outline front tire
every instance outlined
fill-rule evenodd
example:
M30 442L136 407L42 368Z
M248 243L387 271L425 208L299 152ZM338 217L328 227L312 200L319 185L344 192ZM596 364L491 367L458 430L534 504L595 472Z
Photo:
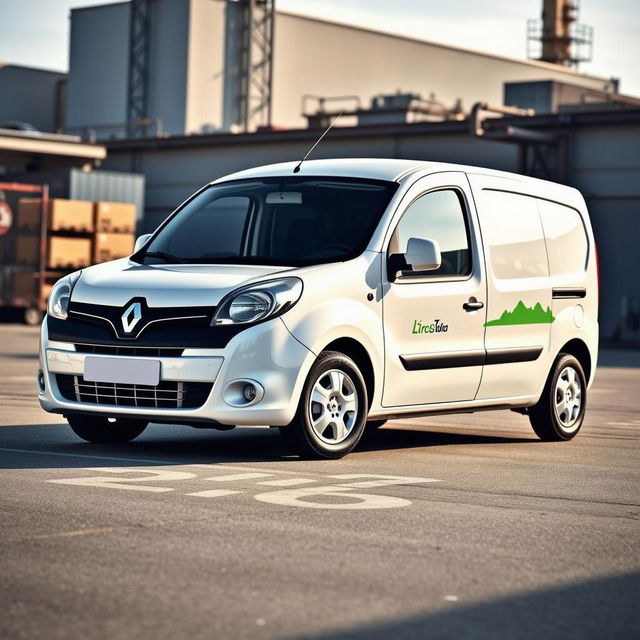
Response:
M529 419L535 433L542 441L564 441L572 439L579 431L583 423L586 407L587 392L585 375L580 363L573 355L561 353L556 360L547 380L541 397L537 404L529 410Z
M68 415L67 420L74 433L84 440L96 444L109 444L126 443L134 439L142 433L148 424L147 421L123 418L118 418L113 421L111 421L105 417L86 415Z
M280 432L287 445L303 458L339 459L354 449L364 432L368 407L367 391L363 377L353 360L347 356L338 352L327 351L320 354L313 366L304 385L296 415L289 425L280 428Z

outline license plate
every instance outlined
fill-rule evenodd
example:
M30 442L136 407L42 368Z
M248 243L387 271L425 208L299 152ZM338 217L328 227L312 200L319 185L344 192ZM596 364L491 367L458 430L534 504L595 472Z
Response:
M156 360L151 360L135 358L111 358L87 356L84 363L84 381L94 382L147 385L152 386L158 386L160 378L160 362Z

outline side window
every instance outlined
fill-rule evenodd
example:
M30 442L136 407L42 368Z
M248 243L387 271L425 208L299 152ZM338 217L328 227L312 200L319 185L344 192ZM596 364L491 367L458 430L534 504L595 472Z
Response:
M542 227L536 198L518 194L484 189L481 194L479 213L484 243L488 250L493 273L496 278L505 280L514 279L543 277L548 276L548 262Z
M538 204L544 230L548 254L550 270L553 275L585 272L588 248L588 243L585 228L581 216L576 210L560 204L539 200Z
M464 209L461 197L458 192L451 188L427 193L419 197L409 206L395 229L390 246L390 253L406 253L408 240L412 237L437 241L441 252L442 264L439 269L418 274L427 276L438 275L466 275L470 273L470 261L469 242Z

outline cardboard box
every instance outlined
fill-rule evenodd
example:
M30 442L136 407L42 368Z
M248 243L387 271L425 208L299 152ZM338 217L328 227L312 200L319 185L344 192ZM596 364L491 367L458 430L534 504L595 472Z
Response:
M92 244L90 238L71 238L56 236L51 236L48 241L47 268L54 269L77 269L91 264L91 252Z
M37 272L31 271L26 271L22 272L16 272L12 274L11 283L11 287L9 297L14 300L17 299L30 301L34 301L37 296L38 276Z
M93 262L98 263L130 256L133 252L135 240L133 234L105 233L98 233L94 235L93 252Z
M135 233L136 227L136 205L128 203L98 202L95 205L95 212L94 225L96 233L126 233L131 234Z
M16 239L15 252L16 250L15 258L17 264L22 265L29 266L35 269L39 269L40 251L40 237L36 235L18 235Z
M18 201L17 220L17 227L22 230L28 230L39 231L41 223L41 200L32 198L22 198Z
M87 233L92 233L94 229L93 212L93 203L88 201L59 199L51 199L49 203L48 220L48 230L53 231L63 231ZM24 198L19 200L18 209L18 227L23 230L39 231L41 223L41 200Z
M92 243L90 238L70 238L51 235L48 239L47 252L47 261L46 268L51 269L75 269L91 264L91 257ZM22 266L28 266L37 270L40 264L39 251L40 237L35 235L18 235L16 243L16 263Z

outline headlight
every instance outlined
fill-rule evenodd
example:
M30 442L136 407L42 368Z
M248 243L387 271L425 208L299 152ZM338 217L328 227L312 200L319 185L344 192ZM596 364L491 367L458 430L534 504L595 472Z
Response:
M49 296L47 311L49 315L59 319L67 319L68 307L73 288L81 273L81 270L68 275L58 281L53 287Z
M222 300L212 321L212 325L221 324L247 324L278 316L290 309L300 298L303 289L302 280L292 277L255 284L234 291Z

